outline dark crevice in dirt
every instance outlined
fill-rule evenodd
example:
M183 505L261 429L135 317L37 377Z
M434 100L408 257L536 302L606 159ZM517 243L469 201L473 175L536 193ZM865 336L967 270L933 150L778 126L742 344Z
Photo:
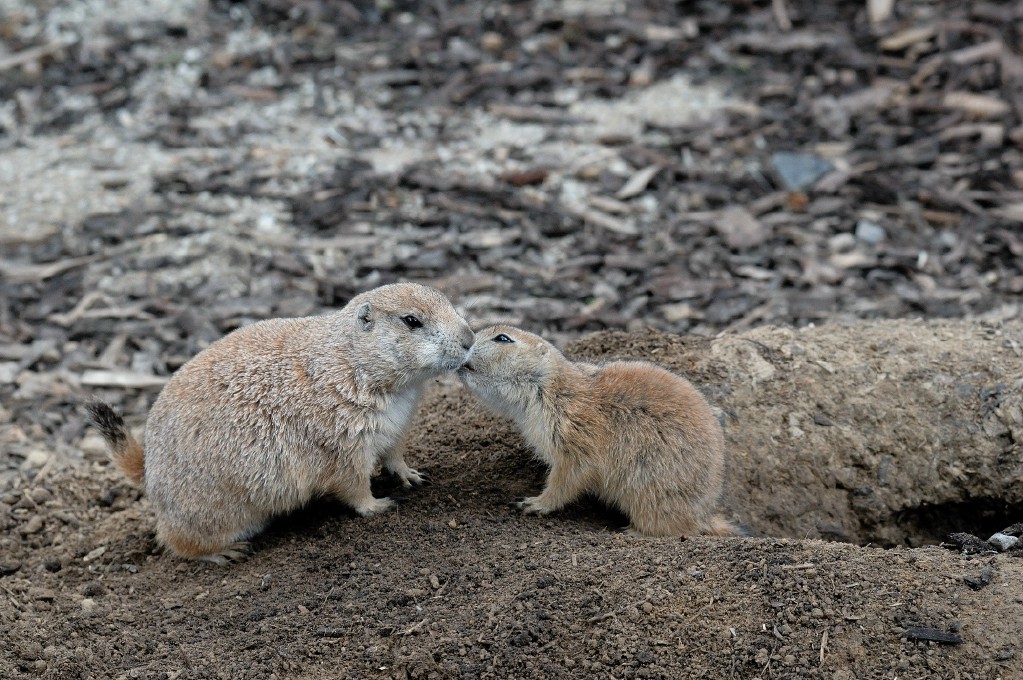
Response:
M947 541L950 534L961 532L972 534L984 540L1023 517L1023 503L1013 504L999 498L972 498L961 502L925 505L904 510L896 515L892 521L905 536L902 542L894 545L887 541L885 547L935 545Z

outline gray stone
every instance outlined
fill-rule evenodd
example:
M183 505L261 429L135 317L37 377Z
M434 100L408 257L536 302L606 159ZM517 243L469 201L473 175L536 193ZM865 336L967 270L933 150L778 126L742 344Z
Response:
M834 164L818 155L786 152L779 152L771 155L771 162L778 177L786 189L790 191L797 191L807 187L834 169Z
M1020 538L1001 533L996 533L988 539L988 542L996 547L1003 552L1008 550L1015 546L1018 542Z
M885 229L874 222L867 219L860 219L857 223L855 231L856 238L867 243L876 244L884 240L887 236Z

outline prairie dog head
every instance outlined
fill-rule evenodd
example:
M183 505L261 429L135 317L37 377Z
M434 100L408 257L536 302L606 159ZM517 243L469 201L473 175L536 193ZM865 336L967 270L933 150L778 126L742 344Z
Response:
M565 361L559 351L545 340L534 334L506 325L498 325L482 329L477 334L468 360L458 372L460 378L484 403L497 412L514 419L524 416L525 412L547 387L559 361Z
M405 378L402 382L412 382L461 367L468 357L475 336L467 322L459 315L445 296L437 290L414 283L400 283L382 286L355 297L347 306L353 316L353 343L362 361L378 368L389 368L394 374Z

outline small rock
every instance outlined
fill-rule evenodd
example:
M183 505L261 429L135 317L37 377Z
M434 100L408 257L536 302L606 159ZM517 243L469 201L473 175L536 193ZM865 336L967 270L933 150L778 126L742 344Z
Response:
M1014 547L1019 542L1019 538L1001 533L996 533L988 539L988 542L996 547L1003 552L1007 551Z
M876 244L884 240L887 236L885 229L874 222L867 219L860 219L857 223L855 231L855 237L864 242L871 244Z
M673 303L660 306L660 310L662 315L668 323L675 323L696 317L696 314L691 304L687 303Z
M98 605L94 599L90 598L85 598L81 600L81 606L84 613L89 614L95 613Z
M345 630L331 627L322 627L316 630L316 634L321 637L334 638L339 638L345 635L344 631Z
M50 453L42 449L34 449L28 453L22 465L22 469L32 469L41 467L47 463L52 457Z
M836 253L844 253L853 249L856 244L856 239L854 235L847 232L843 232L833 236L828 239L828 245L831 252Z
M46 489L42 487L36 487L26 492L36 504L40 504L45 502L51 498L51 493Z
M769 230L746 209L742 207L731 207L722 211L714 224L714 228L723 238L728 247L737 250L752 248L762 244L769 237Z
M482 47L485 51L493 53L499 52L503 49L505 44L503 36L498 33L489 31L482 34L480 42Z
M38 515L34 515L20 529L21 533L26 536L34 534L41 530L43 526L43 518Z
M641 650L635 654L636 661L642 664L651 664L656 662L656 655L652 651L648 650Z
M4 576L12 574L18 571L22 566L20 562L4 562L0 564L0 576Z
M29 589L28 595L31 599L43 601L52 602L56 597L55 591L45 588L38 588L34 587Z
M834 165L827 160L817 155L786 152L779 152L771 155L771 162L779 178L786 189L790 191L796 191L806 188L820 178L834 169Z
M985 566L978 577L968 576L963 577L964 582L973 590L979 590L990 584L994 576L994 569L990 566Z
M90 562L98 558L104 554L107 550L106 546L101 546L91 551L83 557L83 562Z
M0 384L14 384L18 375L21 370L20 362L0 362Z
M439 579L436 574L431 574L429 577L429 581L431 585L435 590L440 588L441 586Z
M448 523L448 526L452 529L454 529L458 527L458 523L455 519L451 519Z
M93 597L101 595L104 593L104 588L102 584L97 581L93 581L86 583L83 587L82 594L87 597Z

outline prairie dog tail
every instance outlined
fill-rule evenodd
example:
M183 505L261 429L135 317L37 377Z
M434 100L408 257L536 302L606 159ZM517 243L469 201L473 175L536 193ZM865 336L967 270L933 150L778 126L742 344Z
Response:
M92 424L98 429L109 447L112 460L121 472L131 481L136 484L142 484L144 477L144 458L142 445L136 440L126 428L123 418L113 410L111 406L101 401L93 401L87 406Z

